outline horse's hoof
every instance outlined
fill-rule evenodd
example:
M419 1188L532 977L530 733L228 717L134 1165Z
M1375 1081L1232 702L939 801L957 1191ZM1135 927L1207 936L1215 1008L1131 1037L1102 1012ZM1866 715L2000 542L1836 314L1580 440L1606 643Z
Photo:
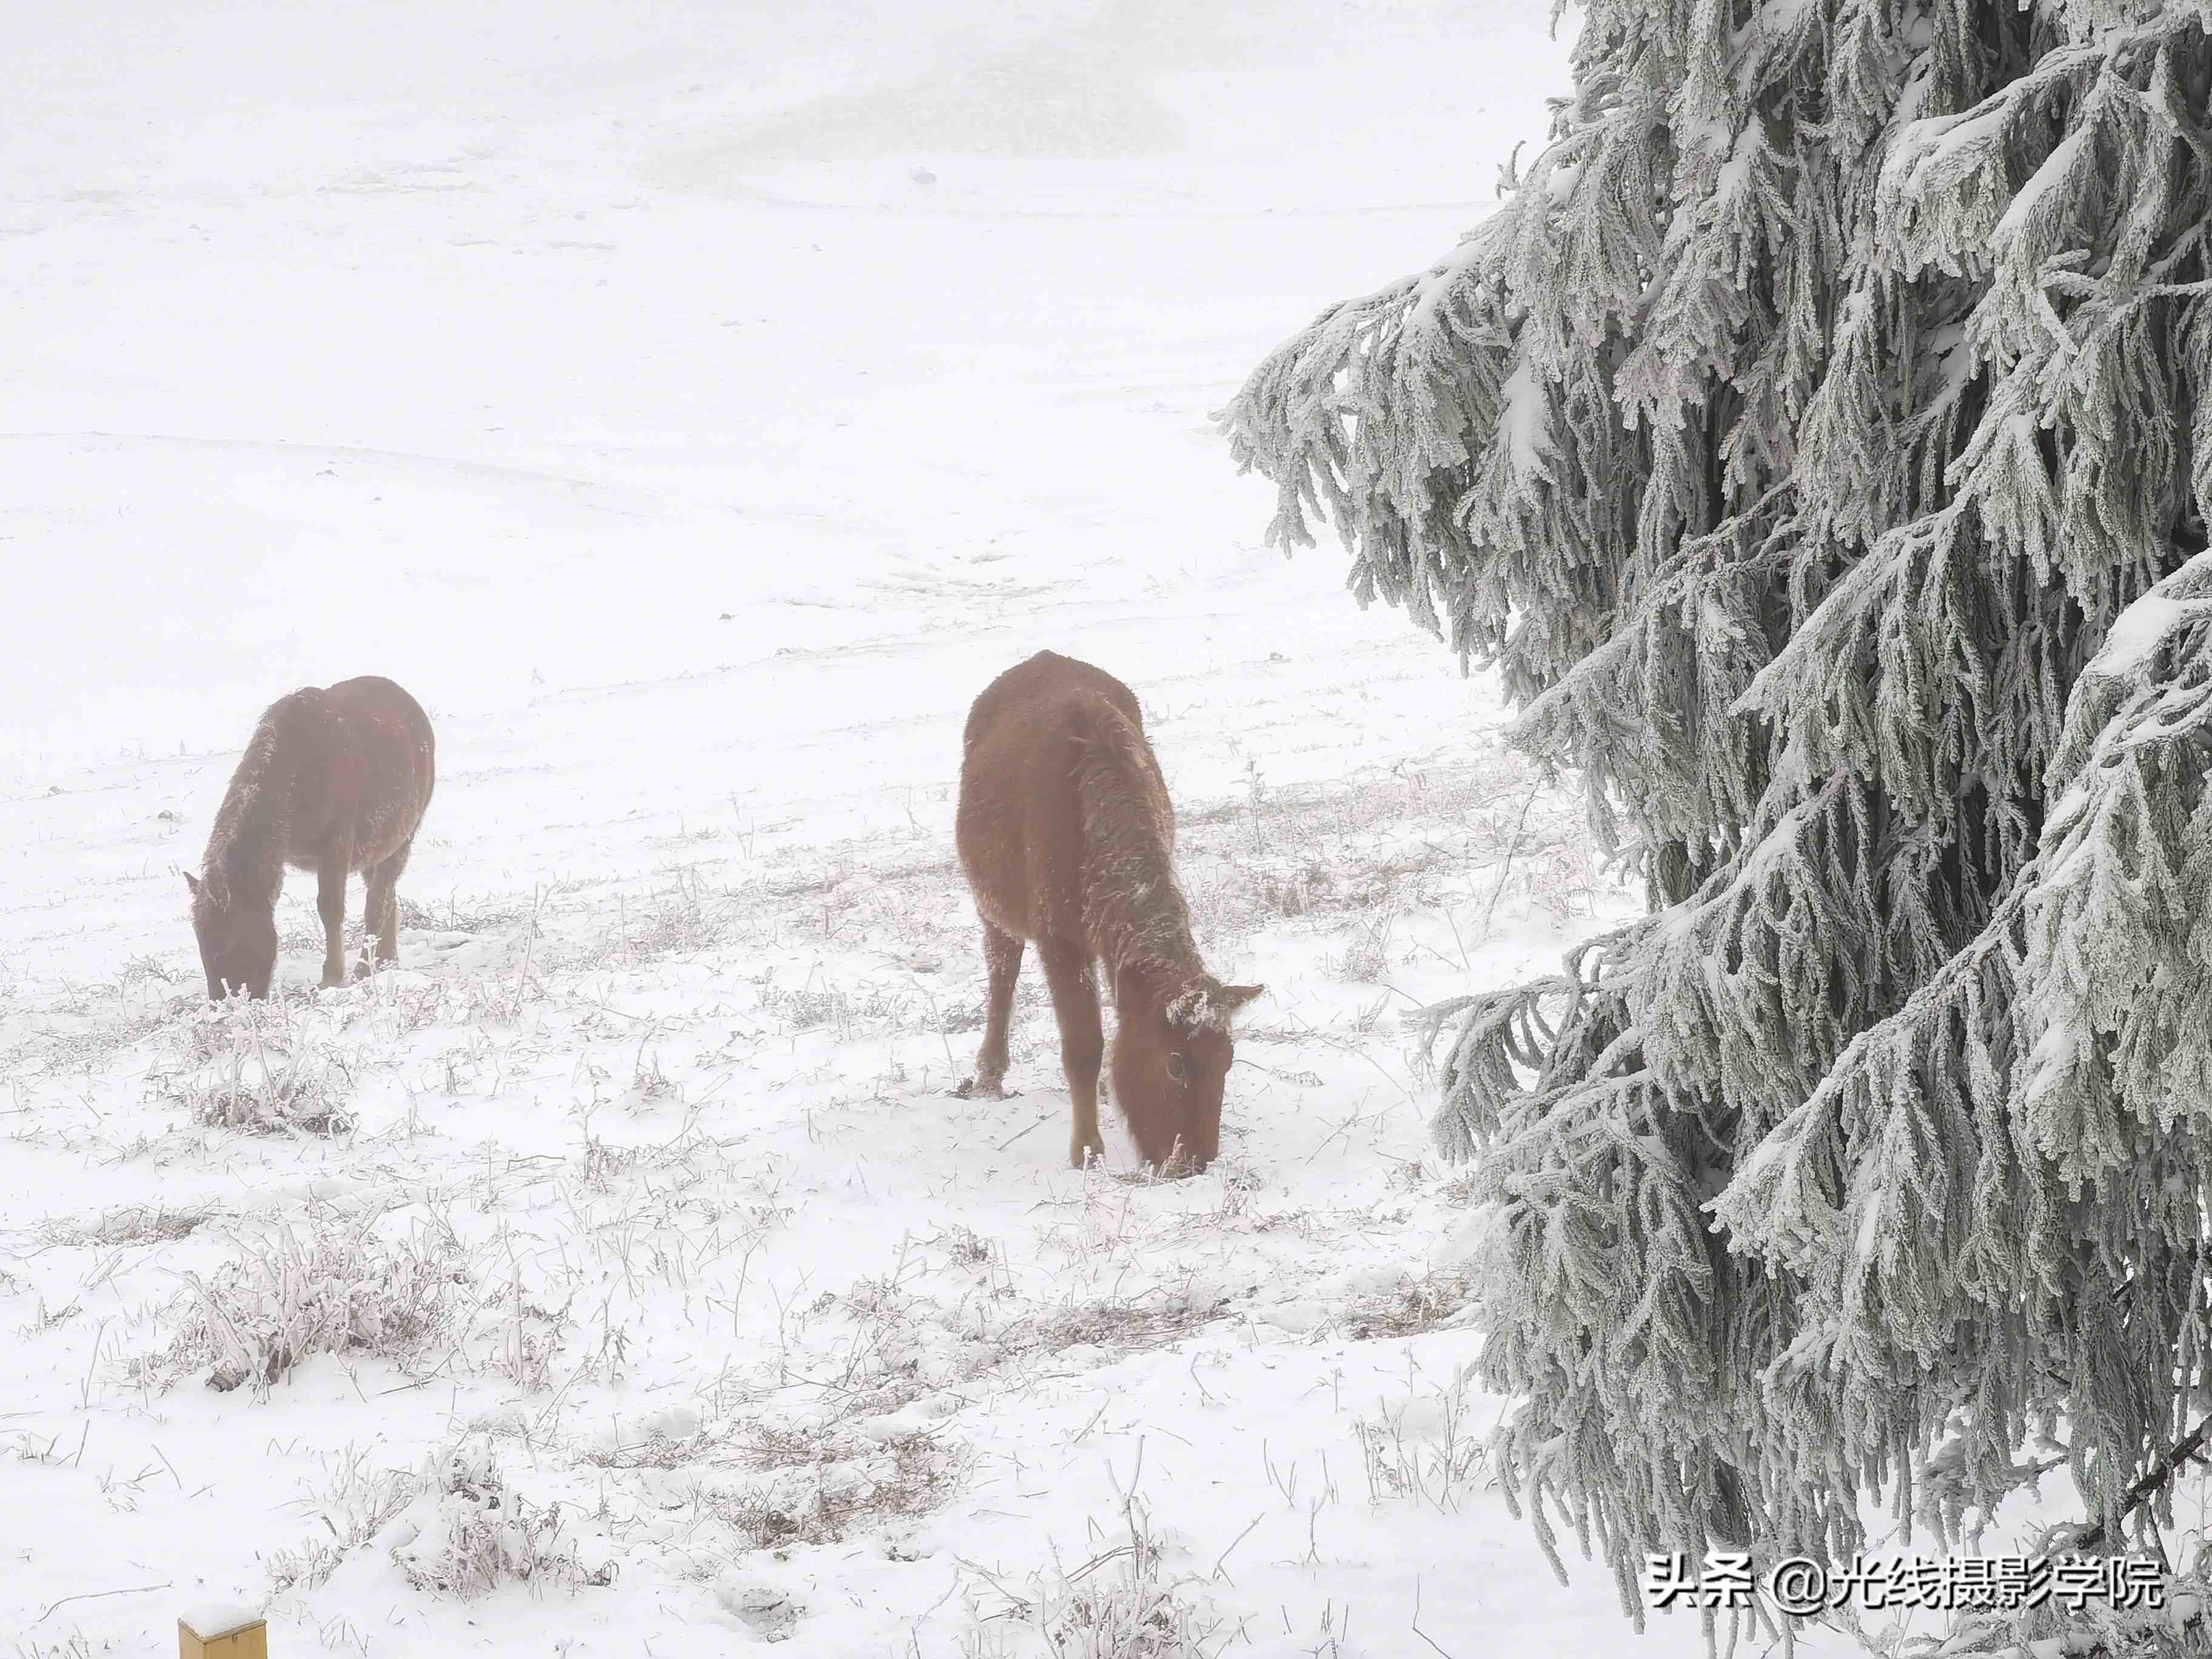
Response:
M1002 1099L1018 1097L1018 1091L1006 1090L1002 1083L983 1082L971 1077L949 1091L951 1097L965 1099L980 1097Z

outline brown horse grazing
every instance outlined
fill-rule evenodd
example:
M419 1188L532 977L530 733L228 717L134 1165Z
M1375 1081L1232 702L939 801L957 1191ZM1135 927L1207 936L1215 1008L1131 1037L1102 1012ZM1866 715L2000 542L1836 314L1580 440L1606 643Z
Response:
M434 786L434 737L427 715L409 693L387 678L362 676L322 689L303 688L277 700L262 714L219 808L198 878L185 875L192 896L192 920L211 1000L238 989L258 1000L268 994L278 951L274 912L287 865L316 873L326 947L323 986L345 983L343 931L346 878L356 870L367 872L366 925L376 937L375 962L397 959L397 884Z
M1004 672L977 696L965 726L956 843L982 923L989 1005L975 1076L955 1092L1002 1095L1012 1005L1025 941L1035 943L1054 1003L1073 1115L1069 1160L1076 1169L1104 1152L1096 1115L1103 1042L1095 960L1103 968L1116 1012L1110 1085L1139 1154L1165 1172L1203 1169L1217 1156L1224 1081L1232 1060L1231 1014L1261 994L1261 986L1225 986L1206 971L1192 939L1188 908L1173 878L1174 812L1133 693L1097 667L1046 651Z

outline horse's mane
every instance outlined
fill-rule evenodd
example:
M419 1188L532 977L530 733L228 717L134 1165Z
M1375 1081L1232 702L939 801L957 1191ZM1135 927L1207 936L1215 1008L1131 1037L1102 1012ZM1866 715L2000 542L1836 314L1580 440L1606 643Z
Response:
M1188 906L1173 878L1173 807L1140 731L1121 709L1102 696L1081 703L1075 729L1077 792L1085 843L1083 914L1086 931L1114 979L1130 969L1174 991L1168 1017L1186 1024L1226 1024L1225 1013L1215 1010L1192 933Z
M271 705L258 720L216 816L204 856L201 881L216 904L227 907L235 899L260 896L264 888L271 897L281 881L285 825L296 757L289 753L286 737L295 693Z

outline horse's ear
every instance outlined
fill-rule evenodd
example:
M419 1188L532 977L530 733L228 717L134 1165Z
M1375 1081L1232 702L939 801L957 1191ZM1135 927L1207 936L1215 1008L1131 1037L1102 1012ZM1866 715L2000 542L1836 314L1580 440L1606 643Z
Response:
M184 878L193 896L197 898L200 895L201 888L199 881L189 872L182 872Z
M1225 1009L1231 1012L1239 1010L1261 995L1265 988L1263 985L1229 985L1222 988L1220 1000Z

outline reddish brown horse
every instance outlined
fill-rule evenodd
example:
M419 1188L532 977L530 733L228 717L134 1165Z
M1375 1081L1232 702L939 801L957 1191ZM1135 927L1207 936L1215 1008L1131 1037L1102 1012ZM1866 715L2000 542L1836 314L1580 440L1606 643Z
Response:
M323 986L342 985L346 978L343 933L346 881L356 870L367 872L367 928L374 934L377 963L397 959L397 885L434 785L434 737L427 715L409 693L387 678L362 676L322 689L304 688L277 700L261 716L219 809L198 878L185 875L192 896L192 920L211 999L236 989L258 999L268 994L278 951L274 912L287 865L316 873L326 947Z
M975 700L965 727L956 845L981 920L988 981L988 1017L974 1076L957 1092L1002 1095L1012 1000L1025 941L1036 945L1054 1003L1073 1117L1069 1159L1077 1169L1103 1152L1097 1118L1097 1085L1103 1048L1095 961L1103 968L1116 1012L1110 1085L1139 1154L1164 1171L1203 1169L1218 1153L1224 1085L1232 1057L1231 1015L1261 994L1261 986L1224 986L1203 968L1173 872L1174 812L1133 694L1116 678L1090 665L1045 651L1000 675Z

